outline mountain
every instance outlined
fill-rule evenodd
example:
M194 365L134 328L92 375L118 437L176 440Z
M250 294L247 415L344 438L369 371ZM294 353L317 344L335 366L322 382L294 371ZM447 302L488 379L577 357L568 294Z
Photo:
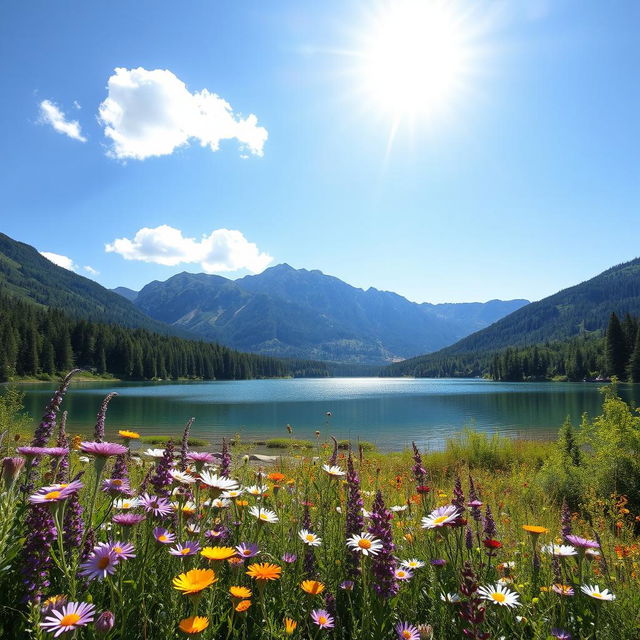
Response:
M365 291L316 270L295 269L285 263L234 281L215 275L180 273L164 282L155 281L143 287L135 299L135 305L151 317L237 349L271 355L357 363L383 363L438 349L526 304L525 300L439 305L413 303L400 295L371 288Z
M62 309L71 316L134 328L143 328L164 333L176 333L176 330L147 316L128 300L93 281L80 275L56 265L43 256L32 246L16 241L4 234L0 233L0 293L16 298L33 302L42 306Z
M620 317L627 313L635 316L640 315L640 257L613 267L591 279L521 308L483 329L437 352L418 357L393 365L388 369L395 375L405 375L417 370L424 371L432 370L434 362L446 368L446 360L462 355L480 354L512 347L519 347L565 340L578 335L599 335L606 329L611 312L616 312Z
M110 290L118 294L132 302L134 301L138 294L138 292L128 288L120 286Z

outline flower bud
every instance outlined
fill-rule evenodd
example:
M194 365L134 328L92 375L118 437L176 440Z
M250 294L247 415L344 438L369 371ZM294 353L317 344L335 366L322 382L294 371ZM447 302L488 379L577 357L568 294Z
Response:
M112 612L107 610L100 615L95 622L95 629L97 633L102 634L106 634L113 628L115 621L115 617Z
M4 482L6 491L10 491L12 490L19 475L25 463L25 458L19 457L6 457L2 459L2 464L1 475Z

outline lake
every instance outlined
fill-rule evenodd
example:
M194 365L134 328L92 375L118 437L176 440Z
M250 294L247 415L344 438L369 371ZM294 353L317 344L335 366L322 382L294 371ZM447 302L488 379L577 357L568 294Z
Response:
M295 437L313 439L317 429L325 439L330 434L355 441L359 439L374 442L383 450L401 450L414 440L421 446L440 448L447 436L467 426L480 430L515 437L543 438L553 436L568 414L576 424L584 411L594 416L600 412L601 400L598 383L502 383L473 379L347 378L197 382L74 382L62 405L69 413L69 430L91 432L102 397L111 390L120 394L112 400L107 417L107 433L112 434L124 426L145 434L180 434L188 417L196 417L191 434L209 439L214 443L236 434L247 440L287 436L286 424L292 424ZM27 412L37 421L55 386L44 384L22 384ZM620 392L625 399L636 404L640 401L640 385L621 385Z

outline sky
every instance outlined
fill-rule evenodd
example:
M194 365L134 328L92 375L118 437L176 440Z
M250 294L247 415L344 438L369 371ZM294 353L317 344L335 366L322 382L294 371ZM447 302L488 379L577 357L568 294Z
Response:
M417 302L454 302L520 298L539 299L640 255L640 38L640 3L635 0L432 0L218 1L112 0L107 3L6 0L0 7L0 67L4 84L0 102L1 232L35 247L56 262L110 288L122 285L135 289L182 271L216 273L233 279L284 262L296 268L319 269L358 287L395 291Z

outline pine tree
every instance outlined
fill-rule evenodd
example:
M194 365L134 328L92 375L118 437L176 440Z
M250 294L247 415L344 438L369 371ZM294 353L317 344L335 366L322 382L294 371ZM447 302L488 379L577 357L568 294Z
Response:
M615 376L622 380L626 378L627 353L625 336L618 318L616 314L612 312L610 318L606 334L606 342L605 346L606 362L607 371L610 376Z
M628 374L629 372L629 378L631 382L638 383L640 382L640 326L636 332L635 345L630 360Z

